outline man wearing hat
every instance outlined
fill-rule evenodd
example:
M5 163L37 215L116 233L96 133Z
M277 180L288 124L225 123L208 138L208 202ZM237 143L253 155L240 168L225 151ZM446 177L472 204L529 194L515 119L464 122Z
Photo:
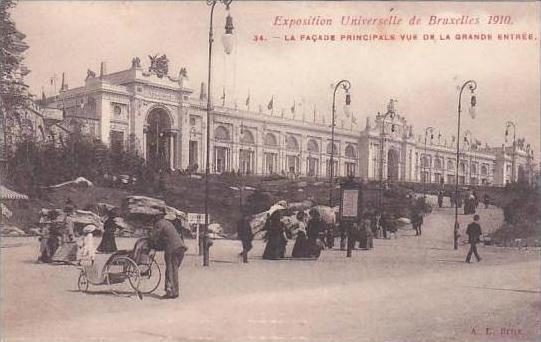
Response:
M187 249L182 239L171 222L165 219L165 208L161 208L159 214L155 216L154 228L150 233L150 239L157 250L163 248L164 252L164 258L166 266L165 277L165 294L161 299L168 299L177 298L179 295L179 281L178 270L181 265L185 252Z
M473 216L474 222L470 223L467 227L466 233L469 237L470 249L467 255L466 262L470 264L471 257L473 252L478 262L481 261L481 257L478 255L476 244L480 242L480 237L482 234L481 227L479 223L480 218L478 214Z
M237 234L238 238L242 243L242 250L241 254L243 259L243 263L248 263L248 253L252 248L253 234L252 229L250 224L252 216L248 214L248 210L244 208L241 216L237 222Z

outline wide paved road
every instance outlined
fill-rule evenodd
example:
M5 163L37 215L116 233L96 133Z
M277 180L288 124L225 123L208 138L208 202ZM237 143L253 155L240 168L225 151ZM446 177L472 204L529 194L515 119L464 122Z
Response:
M265 261L261 259L263 244L257 241L249 265L240 264L238 259L239 243L235 241L217 241L211 252L213 261L210 268L200 267L201 260L191 252L186 258L181 271L182 299L165 302L153 296L142 300L111 295L103 288L94 287L88 295L77 291L77 268L66 266L39 265L34 263L37 241L29 239L2 239L1 262L2 338L6 341L26 340L63 341L280 341L539 341L540 335L539 313L541 308L539 252L481 246L482 263L464 264L467 247L461 245L458 251L452 250L453 211L441 208L426 218L422 237L415 237L410 229L401 230L396 240L375 240L375 250L354 252L353 258L346 258L342 251L325 251L318 261L285 260L281 261ZM493 229L502 216L496 209L481 209L481 215L485 230ZM118 244L127 247L133 244L132 239L121 239ZM462 227L471 218L461 215Z

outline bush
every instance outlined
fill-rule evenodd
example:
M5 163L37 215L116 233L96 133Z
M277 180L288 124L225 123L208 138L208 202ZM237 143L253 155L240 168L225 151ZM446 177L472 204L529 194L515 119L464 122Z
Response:
M501 228L496 231L492 235L493 240L498 244L506 245L515 239L536 238L541 234L541 221L539 217L539 194L537 190L530 187L526 184L517 183L506 187L504 195L505 202L503 203L504 223Z
M256 190L247 197L245 202L244 207L249 214L254 214L262 212L267 210L274 204L276 200L272 195L267 192L263 192L258 190Z
M7 178L19 190L32 195L40 195L40 187L52 185L82 177L95 181L100 180L106 173L115 175L128 174L135 176L139 184L144 186L149 180L152 173L146 165L144 160L133 152L114 152L98 140L73 133L67 140L59 145L51 143L39 144L32 140L24 140L17 145L15 152L8 161Z

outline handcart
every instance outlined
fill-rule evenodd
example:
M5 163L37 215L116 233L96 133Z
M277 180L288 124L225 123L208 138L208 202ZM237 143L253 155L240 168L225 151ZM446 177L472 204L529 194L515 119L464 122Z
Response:
M92 261L83 260L80 267L81 271L78 280L78 287L80 291L87 292L90 284L95 285L108 285L111 292L117 295L130 295L134 293L141 298L143 294L149 294L155 291L158 287L161 281L161 270L155 259L155 250L151 249L147 238L143 238L136 241L133 251L122 250L112 253L97 253Z

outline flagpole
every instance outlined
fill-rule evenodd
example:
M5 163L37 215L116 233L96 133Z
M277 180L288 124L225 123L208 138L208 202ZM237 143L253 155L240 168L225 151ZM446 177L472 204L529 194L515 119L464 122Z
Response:
M226 98L225 91L225 87L223 87L222 103L222 107L225 107L225 96Z

